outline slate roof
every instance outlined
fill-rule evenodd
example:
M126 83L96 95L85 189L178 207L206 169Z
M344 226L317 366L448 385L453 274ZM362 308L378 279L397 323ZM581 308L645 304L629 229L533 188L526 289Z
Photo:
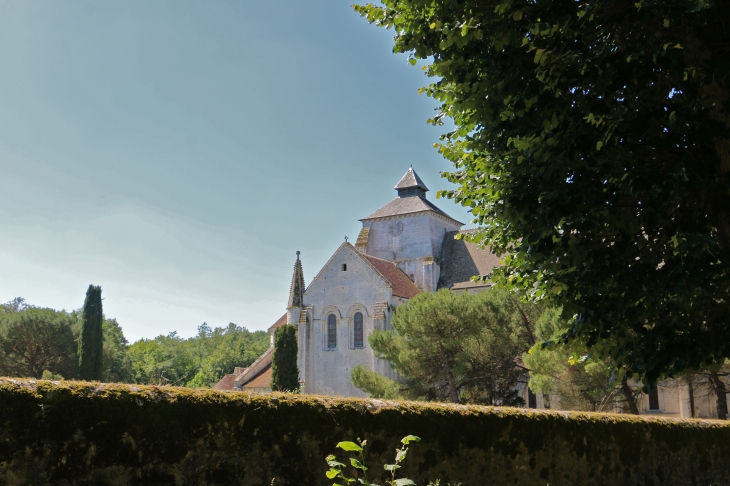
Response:
M400 180L394 189L403 189L413 187L419 187L425 191L429 190L420 178L411 167Z
M439 288L447 288L456 290L479 287L488 287L490 283L478 283L470 281L472 276L483 275L491 272L493 268L499 265L500 258L487 249L481 249L475 244L453 238L460 232L447 232L444 236L442 255L441 275L439 281ZM475 230L467 230L462 232L471 232Z
M391 286L393 295L409 299L422 292L407 275L392 262L364 254L361 254L388 282Z
M212 387L212 389L226 391L233 390L234 382L236 375L234 374L226 374L221 378L217 384Z
M287 313L284 313L283 316L278 319L273 325L268 328L267 332L271 333L273 331L277 328L286 323L287 319Z
M419 196L411 196L413 197L396 198L384 206L368 216L359 220L361 221L399 215L428 211L433 211L442 216L446 217L459 224L463 224L450 216L426 199Z

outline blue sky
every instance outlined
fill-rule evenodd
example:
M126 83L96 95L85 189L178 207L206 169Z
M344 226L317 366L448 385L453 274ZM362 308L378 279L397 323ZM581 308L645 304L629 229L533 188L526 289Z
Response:
M106 315L118 319L130 341L175 331L189 337L204 320L215 327L233 322L253 330L266 328L284 312L296 249L300 250L308 283L346 236L356 238L362 218L394 198L393 186L411 164L431 190L430 199L449 184L438 176L451 166L431 147L443 130L426 125L436 103L416 91L429 82L418 67L409 66L404 55L392 55L392 33L368 24L351 10L349 2L311 1L207 2L0 2L0 303L21 295L34 305L71 309L81 307L88 284L102 285ZM459 221L470 222L469 213L448 200L436 203Z

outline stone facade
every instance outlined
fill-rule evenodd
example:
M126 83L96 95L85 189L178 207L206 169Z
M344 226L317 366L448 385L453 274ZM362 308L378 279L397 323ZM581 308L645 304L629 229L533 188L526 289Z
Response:
M426 199L427 188L411 167L395 187L398 197L368 216L361 218L362 228L354 246L346 242L339 247L309 285L305 287L301 260L298 251L286 313L268 331L273 335L275 329L284 322L298 326L298 362L302 392L323 395L366 397L365 393L355 387L350 380L350 373L355 366L362 366L392 379L398 378L388 362L378 359L369 345L367 337L375 329L390 329L392 313L396 307L421 292L433 292L442 287L457 289L481 290L489 286L469 281L472 276L488 273L498 263L498 259L488 251L466 242L451 243L463 225ZM237 373L233 389L249 389L270 368L271 352L267 352L250 367ZM358 325L362 326L360 340L356 339ZM447 268L447 279L442 278L442 268Z
M374 329L391 329L391 319L394 309L420 292L432 292L445 287L456 292L479 292L489 287L490 283L470 281L471 276L488 274L499 262L499 257L459 237L472 230L461 230L461 224L426 199L426 186L411 167L396 186L398 197L368 216L361 219L362 227L354 246L346 242L339 247L309 285L305 286L302 263L297 252L286 313L268 329L272 336L271 348L247 368L236 368L233 374L224 376L217 388L268 392L265 381L270 380L274 330L285 322L298 327L298 365L303 393L355 397L368 396L350 382L350 373L355 366L362 366L392 379L399 378L387 362L377 359L366 338ZM691 393L687 380L668 380L658 384L655 400L650 400L648 395L638 395L639 414L673 417L716 417L714 394L707 386L697 383ZM523 382L516 387L528 408L545 408L545 397L532 395ZM355 319L358 312L362 317L362 347L355 344ZM334 346L328 338L328 319L334 315ZM552 407L560 408L558 397L549 397ZM642 388L640 383L632 383L634 389Z
M367 336L375 329L389 329L391 310L400 303L395 299L389 282L349 243L343 243L308 287L304 296L306 319L298 321L299 333L299 362L300 378L305 393L362 397L368 396L350 383L350 373L354 367L359 365L379 372L391 378L395 376L388 363L376 358L367 341ZM355 348L354 315L359 312L363 317L363 346ZM328 339L328 321L334 316L336 332L334 346Z

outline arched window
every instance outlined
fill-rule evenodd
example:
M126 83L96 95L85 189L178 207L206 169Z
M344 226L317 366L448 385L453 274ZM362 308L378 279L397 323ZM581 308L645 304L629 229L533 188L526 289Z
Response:
M327 348L332 349L336 348L337 343L336 332L336 316L333 314L329 314L327 322Z
M354 315L354 348L363 348L363 314L357 311Z

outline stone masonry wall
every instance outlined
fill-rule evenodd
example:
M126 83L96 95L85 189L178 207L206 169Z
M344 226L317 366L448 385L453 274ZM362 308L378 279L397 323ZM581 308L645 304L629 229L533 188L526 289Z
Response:
M350 380L350 373L355 366L360 365L368 369L380 371L384 365L375 357L367 339L375 325L373 313L377 302L389 302L391 293L390 289L380 276L362 258L350 245L343 245L325 266L308 288L304 296L304 304L311 307L311 318L305 331L300 328L299 336L306 337L306 342L300 344L300 354L304 354L304 370L300 365L300 373L305 381L305 392L341 396L366 397L365 393L354 386ZM326 340L327 318L329 314L335 314L337 321L337 348L328 350ZM363 348L354 349L354 314L359 311L363 314L364 336ZM343 265L347 265L347 271L342 271Z

